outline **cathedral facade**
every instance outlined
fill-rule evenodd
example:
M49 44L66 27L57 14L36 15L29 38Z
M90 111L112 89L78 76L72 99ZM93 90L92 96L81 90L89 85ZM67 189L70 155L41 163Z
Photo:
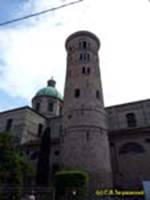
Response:
M50 127L51 133L50 173L53 174L58 170L65 169L82 169L89 173L91 189L104 188L135 189L142 189L142 181L150 179L150 99L146 100L134 102L108 107L104 107L102 85L99 64L99 56L100 42L96 35L87 31L80 31L74 33L67 38L65 45L67 53L67 64L64 96L63 98L56 88L56 82L52 79L47 82L47 86L39 90L32 99L32 107L27 106L11 110L8 110L0 113L0 132L9 131L17 137L21 147L21 152L26 155L36 164L38 160L39 148L43 132L48 127Z

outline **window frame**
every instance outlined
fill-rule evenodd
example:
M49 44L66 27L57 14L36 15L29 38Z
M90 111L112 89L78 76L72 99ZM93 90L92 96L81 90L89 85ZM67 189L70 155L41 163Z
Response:
M126 114L126 118L127 124L129 128L132 128L137 126L137 122L135 113L131 112Z
M39 123L38 126L38 136L39 138L42 134L43 130L43 124Z
M5 131L10 131L12 127L13 120L14 119L11 118L7 119L6 124Z
M98 99L99 101L100 97L100 91L98 90L96 90L96 99Z
M48 110L49 112L53 112L54 110L54 103L50 102L48 104Z
M86 71L84 66L83 68L82 66L82 74L85 74L85 70Z
M80 89L78 88L77 87L74 91L74 96L75 98L79 98L80 96Z
M37 102L35 108L35 109L38 113L40 111L40 107L41 103L39 102Z
M119 149L119 154L140 154L145 152L145 151L144 147L140 144L136 142L126 142L128 143L124 143Z
M83 49L87 49L87 41L83 41L82 45Z

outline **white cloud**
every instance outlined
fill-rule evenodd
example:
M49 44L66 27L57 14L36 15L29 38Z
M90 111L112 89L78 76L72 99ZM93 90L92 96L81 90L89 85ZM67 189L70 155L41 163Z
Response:
M30 99L36 90L42 86L53 75L57 82L57 88L63 93L66 65L64 43L67 36L73 32L82 29L87 29L97 34L101 41L102 45L100 52L102 77L104 93L106 105L112 104L149 97L148 88L150 84L149 73L150 60L149 56L150 48L150 41L149 37L150 33L149 23L150 15L150 4L147 0L143 1L139 0L128 0L124 1L120 0L107 0L103 1L89 0L84 0L83 2L45 15L22 22L20 25L8 28L1 28L0 33L0 46L1 58L5 64L2 70L0 89L3 89L12 96L20 96ZM23 7L21 12L17 16L35 12L68 2L66 1L54 0L50 5L49 1L44 0L42 1L30 1Z

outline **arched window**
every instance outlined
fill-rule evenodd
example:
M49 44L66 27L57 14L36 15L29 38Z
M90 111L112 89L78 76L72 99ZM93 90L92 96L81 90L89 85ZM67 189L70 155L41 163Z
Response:
M88 52L87 57L87 61L91 60L90 59L90 56Z
M48 110L49 112L53 112L54 104L52 103L48 103Z
M136 117L134 113L130 113L126 114L126 116L128 127L135 127L136 125Z
M86 133L86 139L88 142L90 138L90 134L88 130Z
M125 143L124 145L120 147L119 152L119 154L129 154L127 153L132 154L137 154L145 152L145 150L142 145L139 144L134 142L128 142L130 143Z
M75 89L74 97L75 96L77 99L80 95L80 89Z
M87 42L85 41L80 41L79 44L79 49L86 49L87 47Z
M83 48L82 47L82 45L80 41L79 43L79 49Z
M83 49L86 49L87 48L87 44L86 41L83 41Z
M96 92L96 98L99 99L100 99L100 93L98 89Z
M82 53L80 53L79 61L80 60L81 62L83 55L82 57Z
M13 120L12 119L8 119L6 123L6 128L5 129L6 131L10 131L11 129Z
M38 101L36 104L35 110L38 112L40 109L40 103Z
M82 67L82 73L85 74L85 67Z
M43 129L43 125L41 124L39 124L38 127L38 136L40 137L42 134Z
M62 107L60 107L59 112L60 115L62 115Z

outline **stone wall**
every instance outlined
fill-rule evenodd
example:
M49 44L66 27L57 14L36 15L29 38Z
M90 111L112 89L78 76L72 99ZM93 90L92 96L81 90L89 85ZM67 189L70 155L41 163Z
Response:
M23 137L21 142L23 143L34 140L38 140L40 138L39 133L39 127L40 123L42 125L42 129L41 134L42 136L42 133L46 127L46 118L44 116L40 115L33 110L32 109L28 109L26 112L25 121L25 125Z
M110 144L111 158L113 173L114 185L125 189L129 188L134 189L142 188L142 181L150 179L150 135L149 137L150 129L148 128L143 128L139 129L139 128L135 129L130 130L118 131L110 132L109 135Z
M20 143L25 143L31 140L39 139L38 138L38 132L39 124L41 124L43 125L43 129L44 131L45 122L45 118L42 116L33 111L31 108L27 107L24 107L20 108L7 111L0 113L0 132L6 131L6 127L9 119L12 119L11 127L10 127L9 131L18 136Z
M58 99L53 97L47 96L36 96L38 97L34 97L32 101L32 106L34 110L36 110L36 106L38 102L40 104L39 109L39 111L38 112L45 116L45 117L50 118L57 116L59 116L62 108L62 101L61 101ZM48 110L48 107L50 103L53 104L53 110L51 111Z
M136 120L136 124L135 128L138 127L146 127L150 126L150 100L142 100L144 101L133 102L120 105L119 105L108 107L105 108L106 111L108 116L108 126L110 130L126 129L129 128L127 122L126 115L129 113L133 113L135 116Z

